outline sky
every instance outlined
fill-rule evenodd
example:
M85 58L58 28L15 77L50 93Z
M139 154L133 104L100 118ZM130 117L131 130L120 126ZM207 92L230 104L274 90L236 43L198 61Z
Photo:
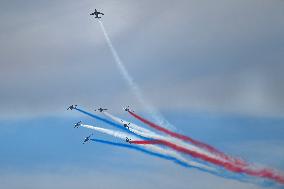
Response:
M78 104L90 111L101 106L109 108L112 113L130 119L121 109L126 105L149 117L139 102L131 92L116 66L98 22L88 14L96 8L105 13L102 21L121 59L149 102L154 106L176 127L177 131L210 144L227 153L238 156L250 161L278 169L284 171L284 151L281 147L284 143L284 87L283 83L284 57L284 1L276 0L218 0L213 2L208 0L148 1L128 0L84 1L1 0L0 5L0 122L0 188L123 188L127 187L146 188L261 188L261 186L218 177L198 170L181 167L171 162L128 149L122 149L96 143L82 144L82 140L91 132L82 128L74 130L71 125L80 120L108 127L76 112L65 111L69 104ZM95 137L106 138L103 134Z

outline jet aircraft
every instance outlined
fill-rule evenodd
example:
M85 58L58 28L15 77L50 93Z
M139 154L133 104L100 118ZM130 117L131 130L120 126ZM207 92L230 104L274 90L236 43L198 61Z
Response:
M102 18L98 15L104 15L104 13L98 12L95 8L95 12L94 12L89 15L95 15L95 18L100 19L98 18Z
M85 138L83 142L83 144L84 144L90 140L90 138L93 134L92 132L92 134Z
M129 106L128 106L123 109L126 111L130 111L130 110Z
M94 110L96 111L99 110L97 111L102 112L107 110L109 109L103 108L99 108Z
M72 110L74 109L78 106L76 105L71 105L66 109L69 110L69 109Z
M74 126L74 128L80 128L78 127L82 125L82 121L77 122Z
M131 145L131 138L130 140L127 136L126 138L126 142L130 143Z
M130 121L129 123L124 123L124 121L122 119L121 121L124 127L128 129L129 130Z

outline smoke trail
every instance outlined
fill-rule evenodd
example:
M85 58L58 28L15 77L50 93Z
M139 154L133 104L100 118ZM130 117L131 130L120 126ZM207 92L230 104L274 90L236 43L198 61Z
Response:
M179 154L174 151L168 149L164 149L160 147L150 144L146 146L144 146L145 150L152 151L150 152L161 154L165 156L169 156L176 159L184 164L188 165L189 166L194 167L203 171L209 172L222 177L227 178L236 179L240 181L247 182L254 182L254 181L242 176L243 175L232 175L224 170L222 169L217 169L214 167L206 165L206 164L193 161L186 159ZM124 140L127 137L132 139L137 142L138 138L139 137L136 137L130 134L134 134L132 133L128 134L130 133L119 132L108 129L101 128L99 127L95 127L88 125L83 125L83 127L96 130L96 131L116 137ZM95 115L93 115L77 108L77 110L87 114L93 117L94 116L95 118L110 124L114 123L112 122Z
M168 160L171 160L180 165L186 167L191 167L191 166L175 158L152 152L144 149L138 146L129 144L120 143L114 142L98 139L89 139L95 142L97 142L105 144L113 145L115 146L128 148L137 150L145 153L148 154L161 158Z
M139 141L137 141L133 140L135 141L131 141L131 143L136 144L140 144L144 145L151 144L162 144L176 150L176 151L184 153L192 156L193 157L198 158L216 165L221 166L225 168L230 171L237 173L244 173L248 175L259 177L272 180L281 184L284 184L284 176L271 169L264 168L260 169L256 169L248 165L243 166L234 164L235 163L229 162L225 162L221 160L212 158L194 151L182 147L170 142L162 140Z
M142 137L150 139L156 139L169 141L176 144L180 145L185 148L191 149L192 150L203 154L211 157L215 158L217 157L213 154L211 154L204 150L192 145L176 139L171 137L167 137L165 136L159 135L149 130L143 128L134 124L123 120L124 123L130 123L128 126L130 131L135 134ZM105 115L109 118L118 123L122 123L121 122L122 119L118 118L107 112L104 112L104 116Z
M240 173L245 173L249 175L254 176L260 177L273 180L281 184L284 184L284 176L278 173L271 169L256 169L258 170L253 169L245 162L241 160L232 158L210 146L201 142L193 140L189 137L170 131L155 124L143 118L132 112L128 111L131 115L148 125L171 136L191 142L197 146L202 147L214 153L220 155L224 159L230 161L224 161L201 153L197 151L179 146L177 144L169 142L165 140L138 141L132 141L132 143L139 144L162 144L183 153L188 154L196 158L199 158L203 160L225 168L233 172Z
M246 165L246 164L243 160L236 158L231 157L227 155L213 147L209 145L193 139L187 136L176 133L162 127L161 127L158 125L149 121L134 113L135 112L128 111L132 116L146 124L155 129L171 136L191 143L197 146L198 147L205 149L210 152L217 155L222 158L228 161L232 161L237 164L240 165Z
M134 94L141 104L145 109L153 118L157 123L164 126L168 128L175 129L175 127L168 122L153 106L146 101L140 89L137 84L133 81L133 79L128 72L120 58L111 41L108 35L102 22L102 21L99 20L100 25L108 45L114 58L117 65L121 73Z
M144 146L147 150L172 157L178 159L183 162L184 162L193 167L195 167L204 170L215 172L218 171L213 168L206 165L201 164L197 162L191 161L182 157L181 155L172 150L166 149L164 149L160 147L152 145L148 145L150 146ZM137 137L133 136L123 132L115 131L108 129L97 127L96 127L89 125L80 125L83 127L90 129L92 129L99 132L124 140L126 139L126 137L131 139L133 140L137 140Z
M117 138L125 140L127 138L125 137L130 138L137 138L132 135L127 133L126 133L118 131L110 130L112 129L107 129L99 127L97 127L89 125L82 124L81 127L82 127L94 130L105 134L110 135Z
M173 162L186 168L190 168L193 167L188 164L179 160L179 159L169 156L157 153L147 150L135 145L121 143L108 141L99 139L89 139L95 142L119 147L132 149L148 154L154 156L164 159L173 161ZM201 170L212 174L218 176L225 178L234 179L244 182L248 182L258 184L262 184L264 187L264 183L255 182L253 179L245 177L242 175L237 175L235 174L233 175L225 171L221 171L219 170L218 172L206 170L195 167L196 168ZM265 185L270 186L272 185L272 183L268 183Z
M118 123L113 122L101 117L96 115L83 110L79 108L73 108L76 110L95 119L101 121L117 128L118 128L122 130L124 130L130 134L133 134L141 138L143 138L143 137L140 136L124 128L121 124L116 124ZM149 138L145 138L143 139L147 140Z
M158 142L153 142L166 145L171 148L184 153L188 154L192 156L214 164L224 167L229 170L233 172L240 173L245 173L249 175L261 177L271 179L283 184L284 181L282 176L268 169L257 170L249 169L246 167L240 167L236 165L216 159L207 156L193 151L176 145L167 141L161 142L161 140ZM193 161L189 161L173 151L166 150L162 148L152 145L150 141L145 143L150 145L145 146L146 149L163 154L177 158L181 161L185 162L191 166L200 169L211 172L216 172L221 175L217 170L212 170L212 168L202 164ZM96 130L96 131L111 135L124 140L127 137L131 138L135 141L139 138L130 135L134 133L130 133L116 132L111 130L87 125L83 125L83 127ZM97 119L105 122L109 124L113 124L117 126L117 124L105 119L76 108L76 110L91 116ZM141 142L136 142L138 144Z
M115 122L119 124L125 124L131 129L133 129L140 132L151 134L156 134L152 131L150 131L150 130L139 126L133 123L131 123L127 121L117 117L107 112L103 112L104 115L109 118Z

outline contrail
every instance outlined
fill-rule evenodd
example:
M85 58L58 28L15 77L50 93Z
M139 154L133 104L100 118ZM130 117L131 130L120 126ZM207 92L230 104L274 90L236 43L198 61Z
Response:
M135 112L128 111L128 113L137 119L151 127L157 130L175 138L191 143L198 147L202 148L228 161L233 162L240 165L246 165L246 164L243 160L236 158L231 157L211 146L202 142L196 140L184 135L171 131L160 126L147 120L144 118L134 113Z
M229 156L219 151L213 147L201 142L197 141L186 136L171 131L161 127L151 122L132 112L128 111L131 115L148 125L158 130L176 138L191 142L197 146L202 147L213 153L220 155L222 159L212 157L207 155L208 154L201 153L196 150L185 148L174 143L164 140L160 140L138 141L132 141L132 143L139 144L162 144L183 153L191 155L193 157L198 158L203 160L225 168L230 171L238 173L244 173L249 175L268 179L273 180L281 184L284 184L284 175L281 174L274 170L265 168L256 169L247 163L242 160L237 159Z
M123 148L127 148L136 150L150 155L158 157L164 159L173 161L173 162L186 168L192 168L192 166L187 164L188 163L183 162L176 158L158 153L153 152L140 147L136 145L127 144L109 141L105 140L97 139L89 139L92 140L92 141L100 143L114 146ZM209 173L225 178L234 179L244 182L246 182L258 184L263 184L259 182L255 182L255 180L251 178L245 177L243 175L237 174L232 174L228 172L224 171L226 170L211 171L194 167L196 168Z
M80 125L86 128L95 130L99 132L113 136L120 139L125 140L127 136L131 141L132 145L139 144L144 144L143 149L156 153L171 157L176 159L184 164L225 178L236 179L240 181L253 183L254 180L247 176L254 176L270 180L269 182L266 180L264 181L265 185L270 185L272 180L278 183L283 184L283 176L275 171L271 169L256 169L250 166L240 166L240 164L233 164L233 162L225 162L217 158L210 157L205 154L199 153L197 152L167 140L164 141L159 139L157 140L150 140L146 136L144 141L139 141L139 139L144 137L139 136L138 133L141 134L141 130L137 133L124 128L121 125L98 116L87 112L76 107L76 110L83 113L109 124L121 129L127 132L121 132L89 125ZM189 160L177 152L188 154L193 157L194 161ZM165 149L155 145L164 145L170 148ZM232 174L235 173L244 173L247 175L239 174ZM221 167L215 166L213 165L218 165ZM148 132L143 134L149 134ZM256 184L260 184L258 181Z
M187 163L182 162L179 160L169 156L167 156L157 153L152 152L144 149L136 145L127 144L123 143L114 142L98 139L89 139L95 142L97 142L110 145L121 147L133 149L149 154L154 156L162 158L168 160L172 160L176 163L182 166L191 168L192 167L186 164Z
M145 109L153 118L158 124L163 125L163 126L168 128L175 129L175 127L168 122L161 114L161 113L156 110L148 101L146 101L140 89L128 72L120 58L109 37L103 24L102 21L99 20L100 25L108 45L110 49L116 63L121 73L129 86L134 94L137 98L141 104Z
M166 149L153 145L146 145L148 146L144 146L144 148L153 152L154 152L175 158L193 167L194 167L212 172L216 172L217 171L215 168L196 162L186 159L176 152L172 150ZM90 129L118 138L125 140L126 138L127 137L133 140L137 140L138 138L132 135L130 135L126 133L112 130L98 127L96 127L89 125L84 125L83 123L82 127Z
M284 176L280 174L274 170L265 168L257 169L247 164L245 165L237 165L232 162L225 162L219 159L215 159L211 157L205 155L177 145L173 143L163 140L157 140L141 141L137 141L133 140L135 141L131 141L131 143L136 144L140 144L144 145L151 144L162 144L176 150L176 151L184 153L192 156L193 157L198 158L216 165L223 167L228 170L237 173L244 173L248 175L272 180L277 182L281 184L284 184Z
M121 120L122 121L128 125L130 131L135 134L145 138L162 140L171 141L169 142L174 143L180 145L185 148L198 152L213 158L217 158L215 154L213 152L213 154L196 146L186 143L181 140L177 140L176 138L160 135L147 129L145 129L133 123L131 123L115 116L107 112L103 112L105 116L106 116L115 122L116 122L119 124L121 124ZM127 124L130 123L129 125Z
M123 130L132 135L134 134L135 135L139 137L147 140L149 138L145 138L136 134L132 132L127 129L125 129L122 125L109 120L101 117L99 116L86 111L79 108L73 108L78 111L95 119L110 125L119 129Z
M125 137L132 138L137 138L132 135L124 132L116 131L110 129L100 128L102 127L97 127L89 125L82 124L81 127L82 127L94 130L98 132L104 133L105 134L110 135L117 138L125 140L127 138Z
M145 133L151 134L155 134L156 133L150 130L139 126L133 123L127 121L121 118L117 117L113 115L108 112L103 112L104 115L109 118L115 122L119 124L125 124L130 128L135 130L138 131Z
M115 122L102 118L98 116L85 111L80 109L81 108L75 108L75 110L76 110L92 117L96 119L104 122L111 125L117 127L115 128L123 129L129 134L123 138L125 139L126 137L130 138L132 134L136 136L136 138L140 138L144 140L148 140L152 138L156 139L167 140L169 139L163 136L158 135L152 132L153 133L147 133L143 132L140 131L133 128L128 130L123 127L122 126L119 118L117 118L108 113L105 113L105 115L109 117L115 121ZM192 145L183 143L184 147L189 149L195 152L200 153L207 156L211 158L216 158L214 155L214 154L207 153L207 152ZM91 126L93 129L96 128L100 130L100 132L104 131L109 133L104 133L106 134L112 134L108 132L110 132L113 130L102 129L104 128L95 127ZM141 130L143 130L143 128L138 126L135 127ZM169 140L172 142L178 142L175 140L171 139ZM150 132L150 131L146 129L148 131L146 132ZM86 124L85 127L87 126ZM117 131L116 134L118 133Z

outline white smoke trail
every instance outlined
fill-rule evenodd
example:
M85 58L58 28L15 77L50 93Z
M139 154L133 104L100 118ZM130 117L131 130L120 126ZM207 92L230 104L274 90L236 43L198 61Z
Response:
M125 132L115 131L110 129L100 128L102 127L97 127L89 125L82 124L81 126L85 128L92 129L99 132L109 135L111 135L111 136L125 140L127 136L127 138L134 138L134 136L126 133Z
M186 159L178 153L173 150L168 149L164 149L160 147L153 145L144 145L139 147L143 147L148 150L153 152L168 156L178 159L178 160L187 164L190 166L202 169L213 172L217 173L218 171L216 168L212 167L196 162ZM82 127L94 130L105 134L118 138L125 140L127 136L129 138L132 140L138 140L138 137L128 134L124 132L116 131L109 129L87 125L83 124Z
M168 136L160 135L154 132L139 126L133 123L126 121L107 112L103 112L105 116L118 123L119 124L121 124L121 120L128 125L130 131L140 136L147 138L162 140L168 141L184 148L200 153L209 157L214 158L220 159L223 161L228 161L228 160L216 155L216 154L211 153L208 151L198 147L192 144L187 143L181 140ZM129 125L127 124L130 123Z
M117 65L121 73L134 94L145 109L153 118L157 124L162 125L167 128L174 129L176 128L168 122L151 104L146 101L140 89L137 84L133 81L133 79L128 72L120 58L111 41L108 35L102 22L102 21L99 20L100 25L108 45L114 58Z
M121 125L124 124L128 125L129 129L136 129L134 130L139 131L145 133L154 134L156 133L150 130L139 126L133 123L131 123L127 121L117 117L107 112L103 112L104 115L114 121Z

